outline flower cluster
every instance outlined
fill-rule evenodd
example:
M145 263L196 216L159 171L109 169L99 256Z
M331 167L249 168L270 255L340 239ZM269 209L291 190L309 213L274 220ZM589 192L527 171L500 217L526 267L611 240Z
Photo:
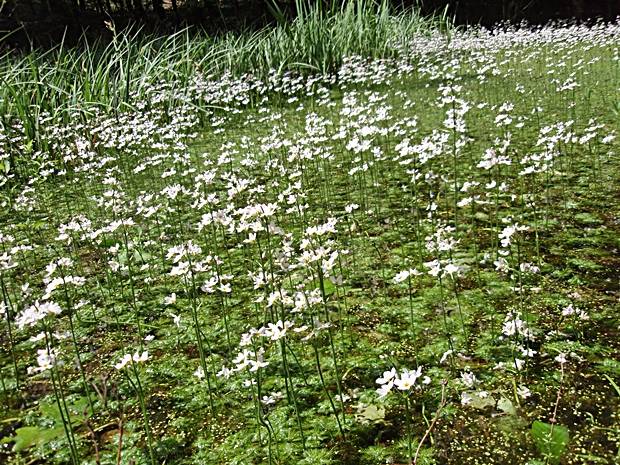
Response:
M380 398L384 398L391 392L394 387L400 391L407 393L414 389L420 389L422 384L429 384L432 380L427 376L422 376L422 367L420 366L414 370L402 369L399 374L395 368L384 372L382 376L376 379L376 383L382 385L376 391ZM417 381L422 377L422 378L421 383Z
M125 354L122 358L118 363L114 365L117 370L121 370L130 363L138 364L146 362L149 358L148 351L144 351L140 354L137 350L133 355L129 354Z

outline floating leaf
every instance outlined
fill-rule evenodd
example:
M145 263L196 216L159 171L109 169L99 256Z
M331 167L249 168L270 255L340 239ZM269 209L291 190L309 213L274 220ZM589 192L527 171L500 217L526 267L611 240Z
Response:
M497 403L497 409L502 411L506 414L511 415L516 415L516 410L513 403L508 398L504 397L502 397Z
M495 399L490 395L486 397L480 397L479 394L474 392L475 393L471 393L471 399L467 406L482 410L486 408L495 406Z
M357 412L356 417L361 423L366 423L383 422L385 418L385 408L374 405L360 405Z
M519 416L513 415L505 415L497 418L495 421L496 424L499 429L507 433L511 434L518 431L522 431L527 428L529 422L523 418Z

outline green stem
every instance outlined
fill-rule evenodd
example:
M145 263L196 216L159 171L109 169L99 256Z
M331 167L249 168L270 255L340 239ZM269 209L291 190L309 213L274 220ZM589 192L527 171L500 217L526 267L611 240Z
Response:
M408 462L411 465L413 461L412 435L411 415L410 410L410 402L409 397L407 392L405 395L406 425L407 431Z
M143 421L147 438L147 443L149 451L150 460L152 465L156 465L152 436L149 424L149 419L148 412L146 406L145 398L136 363L132 361L131 363L135 378L136 378L136 385L143 418Z

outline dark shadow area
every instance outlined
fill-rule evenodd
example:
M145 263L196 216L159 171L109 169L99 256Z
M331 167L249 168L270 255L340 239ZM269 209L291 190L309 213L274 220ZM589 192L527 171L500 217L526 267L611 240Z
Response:
M220 32L258 29L279 20L291 19L295 16L297 4L311 4L322 3L326 10L341 7L346 0L0 0L0 45L23 48L52 46L62 42L68 45L76 44L85 34L88 39L101 39L105 41L112 37L111 24L119 31L131 26L146 33L167 34L189 26L197 26L211 34ZM479 24L489 26L504 21L516 23L523 21L533 24L541 24L560 19L575 19L581 21L597 19L612 21L620 14L620 0L395 0L390 0L396 9L419 8L424 15L445 14L455 19L457 25Z
M167 34L189 27L196 26L212 34L229 31L256 29L263 27L275 20L266 0L46 0L0 0L0 42L9 47L48 47L62 42L70 46L84 38L108 41L112 36L112 29L120 31L131 27L133 31L139 30L147 34ZM280 5L280 10L288 16L293 17L290 1Z
M572 20L585 21L597 18L607 21L613 21L620 13L620 0L449 0L406 0L400 3L407 6L418 5L424 13L439 12L447 9L448 14L454 17L457 24L462 25L480 24L486 26L490 26L503 21L517 22L525 21L531 24L544 24L554 20Z

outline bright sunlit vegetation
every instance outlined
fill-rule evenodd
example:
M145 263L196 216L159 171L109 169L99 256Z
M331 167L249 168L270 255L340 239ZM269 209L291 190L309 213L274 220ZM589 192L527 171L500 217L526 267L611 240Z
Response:
M310 9L293 23L260 32L209 39L185 32L158 39L117 32L114 42L2 56L0 164L2 214L0 226L0 383L0 462L8 464L454 464L611 464L620 462L620 256L620 166L618 133L620 113L620 25L558 25L539 28L454 29L442 18L431 19L353 3L337 15Z

